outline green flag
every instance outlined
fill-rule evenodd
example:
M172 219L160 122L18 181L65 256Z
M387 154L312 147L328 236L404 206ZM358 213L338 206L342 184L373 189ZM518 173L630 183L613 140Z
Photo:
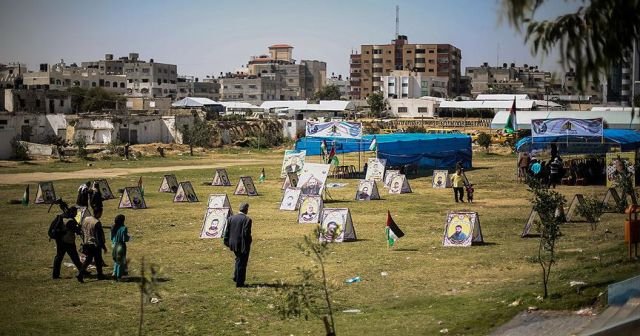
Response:
M23 194L22 203L22 205L27 206L28 206L29 202L29 185L27 185L25 190Z
M266 180L266 176L264 168L262 168L261 175L259 177L258 181L261 183L265 181Z
M517 131L516 112L516 100L514 96L514 100L512 106L510 110L509 116L505 124L504 129L505 133L509 134L513 134Z

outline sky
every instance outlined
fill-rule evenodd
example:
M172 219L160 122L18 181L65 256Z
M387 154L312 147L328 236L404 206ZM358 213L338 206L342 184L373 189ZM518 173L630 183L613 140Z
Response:
M261 0L66 0L0 0L0 63L25 62L30 70L37 70L40 63L55 63L63 59L68 64L103 59L108 52L117 58L136 51L144 61L153 58L156 62L177 64L179 74L203 77L236 70L246 64L251 56L268 53L268 45L284 43L294 46L293 58L326 61L328 74L348 76L350 54L362 44L387 44L395 37L395 6L400 5L400 34L407 35L410 43L449 43L461 49L463 67L481 65L484 61L492 65L506 63L537 65L542 69L556 71L561 70L556 56L534 57L522 34L509 24L503 16L500 0ZM580 1L549 0L542 9L540 18L554 17L578 7Z

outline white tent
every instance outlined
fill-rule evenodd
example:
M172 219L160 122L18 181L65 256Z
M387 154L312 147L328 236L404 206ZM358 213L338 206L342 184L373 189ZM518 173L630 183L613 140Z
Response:
M617 129L636 129L640 127L640 116L636 115L632 118L631 113L626 112L608 111L517 111L516 116L517 127L520 129L531 129L531 119L574 118L579 119L603 118L608 128ZM500 129L504 127L509 115L509 111L498 111L490 124L492 129Z
M191 97L187 97L173 103L172 102L172 107L180 107L184 108L199 107L219 105L222 105L222 103L214 101L210 99L206 98Z

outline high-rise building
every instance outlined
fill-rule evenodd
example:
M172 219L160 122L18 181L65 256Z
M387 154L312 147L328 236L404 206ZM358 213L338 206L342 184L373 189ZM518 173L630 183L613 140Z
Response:
M447 94L451 97L459 92L461 72L461 50L449 44L409 44L407 36L399 35L391 44L377 45L361 45L360 52L350 55L350 62L351 94L354 99L364 99L372 93L381 91L381 76L388 76L392 70L408 70L434 77L446 77L448 81Z
M612 65L606 77L606 82L605 89L603 93L606 98L606 102L610 104L619 104L623 106L631 106L632 95L640 95L640 51L638 47L640 41L638 41L635 47L626 54L623 61Z

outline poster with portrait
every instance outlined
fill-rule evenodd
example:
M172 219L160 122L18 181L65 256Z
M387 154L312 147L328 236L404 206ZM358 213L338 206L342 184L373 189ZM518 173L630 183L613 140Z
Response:
M290 187L296 187L298 183L298 175L295 173L287 173L284 181L282 186L282 190L284 190Z
M144 209L147 208L146 203L143 197L139 188L137 187L126 187L123 192L121 196L118 208Z
M287 188L283 194L283 197L281 201L280 210L290 211L294 211L298 210L298 206L300 198L301 192L300 188Z
M391 180L390 186L389 189L389 194L396 194L411 193L412 191L410 186L406 177L407 176L403 174L399 174L394 176Z
M184 182L180 182L173 201L176 202L199 202L196 194L190 181L186 181Z
M400 174L400 171L398 170L385 170L384 179L384 188L389 188L391 184L391 182L394 176Z
M56 200L56 196L54 188L53 183L49 181L43 182L38 183L38 187L34 203L37 204L52 204Z
M472 243L483 243L483 238L480 225L479 217L477 212L455 211L451 211L447 213L444 230L443 241L443 246L471 246Z
M211 185L216 186L231 186L231 185L226 169L216 169L216 172Z
M447 170L433 170L432 188L441 189L447 188L451 187L451 185Z
M205 212L203 223L200 233L200 238L205 239L222 238L222 236L226 226L228 217L230 216L230 208L208 208Z
M370 180L383 181L386 163L386 159L373 158L369 158L367 164L367 169L365 179Z
M97 183L97 187L101 194L103 200L107 200L115 198L106 179L98 179L93 181L95 186Z
M231 211L231 207L229 199L227 195L228 194L210 194L208 199L208 203L207 207L210 208L229 208Z
M298 216L298 223L305 224L316 224L319 222L323 207L323 201L321 196L315 195L310 195L308 196L302 196L300 203L299 211Z
M177 179L175 175L170 174L168 175L164 175L160 185L159 192L168 193L176 193L178 189L178 183Z
M330 164L325 164L307 163L302 170L300 175L298 181L297 187L301 189L301 195L322 195L330 168Z
M287 173L294 173L298 174L302 169L304 165L306 153L306 150L285 150L281 171L281 178L285 178L287 175Z
M242 176L239 181L234 192L234 195L239 195L258 196L258 193L253 182L251 177L249 176Z
M345 242L357 240L355 230L350 212L348 208L325 208L323 211L320 231L318 239L322 242Z
M376 181L372 180L360 180L358 186L355 197L355 200L359 201L378 200L380 199L380 196L378 190Z
M633 186L635 187L635 152L611 152L606 154L606 171L607 187L613 187L617 186L617 180L620 175L624 173L629 174Z

